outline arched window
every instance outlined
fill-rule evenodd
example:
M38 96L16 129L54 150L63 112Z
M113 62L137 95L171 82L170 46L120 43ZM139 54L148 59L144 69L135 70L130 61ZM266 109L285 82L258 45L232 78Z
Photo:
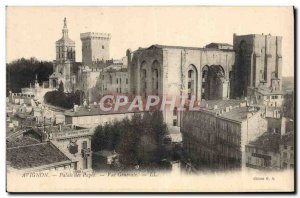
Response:
M147 80L148 76L146 75L148 75L147 70L147 66L145 60L143 63L142 61L140 72L140 85L141 95L145 97L146 98L148 93L147 90Z
M151 70L152 78L151 76L152 82L152 93L156 95L158 95L159 91L160 87L159 89L160 83L160 65L158 61L156 60L152 63Z
M195 66L194 65L190 65L188 68L188 86L187 84L188 90L188 99L190 100L193 95L196 97L197 97L197 70Z

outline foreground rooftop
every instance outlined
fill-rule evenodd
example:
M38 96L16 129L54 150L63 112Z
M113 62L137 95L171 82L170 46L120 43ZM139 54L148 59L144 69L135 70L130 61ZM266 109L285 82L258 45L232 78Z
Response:
M7 160L11 167L15 168L16 169L23 169L36 168L41 166L54 164L66 162L70 162L70 159L63 154L59 149L55 147L52 143L48 142L42 143L33 143L35 142L27 140L22 140L22 144L16 143L10 143L9 148L7 148L7 155L6 153Z

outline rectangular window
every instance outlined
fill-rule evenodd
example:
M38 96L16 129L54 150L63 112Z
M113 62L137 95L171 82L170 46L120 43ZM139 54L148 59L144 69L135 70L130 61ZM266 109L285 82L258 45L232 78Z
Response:
M116 82L118 85L118 79L117 77Z
M287 153L285 152L283 152L283 158L286 159L287 157Z
M128 78L126 78L126 84L128 84Z

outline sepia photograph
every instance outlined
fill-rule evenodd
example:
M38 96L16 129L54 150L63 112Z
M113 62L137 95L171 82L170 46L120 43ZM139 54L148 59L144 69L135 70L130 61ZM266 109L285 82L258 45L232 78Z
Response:
M196 193L295 192L296 167L295 152L295 50L294 19L295 10L293 6L261 7L176 6L129 7L88 6L7 6L5 10L6 94L5 106L6 126L6 191L10 193L23 192L123 192L174 193L179 192Z

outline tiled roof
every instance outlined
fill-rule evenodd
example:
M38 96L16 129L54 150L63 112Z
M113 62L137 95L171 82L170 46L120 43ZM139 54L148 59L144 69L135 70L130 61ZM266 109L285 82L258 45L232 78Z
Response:
M250 112L256 113L257 111L258 110L253 111L249 111L249 107L241 107L233 109L228 112L225 112L220 115L220 117L221 117L233 120L238 121L240 122L246 120L247 118L248 113L250 118L250 115L251 117Z
M200 108L214 112L219 111L224 108L229 107L231 106L232 108L237 107L242 103L242 104L246 105L246 100L231 99L229 100L202 100L200 103ZM215 110L214 107L217 107Z
M249 143L248 145L257 147L258 148L264 149L270 151L277 152L279 149L280 135L281 134L277 133L266 132L260 136L255 140Z
M7 141L6 144L7 148L17 147L30 145L32 144L36 144L40 143L40 141L36 139L26 136L25 136L21 138L17 138L13 141Z
M22 169L35 168L42 166L66 161L70 161L70 159L66 157L63 153L50 142L49 142L44 143L32 144L24 146L14 147L7 148L6 156L9 163L11 167L18 169Z
M89 107L79 106L75 112L74 113L74 109L65 111L65 116L73 116L71 117L86 116L100 115L119 114L130 113L141 112L136 108L135 108L130 111L128 110L131 103L128 103L128 105L122 106L119 107L118 111L114 111L114 107L112 105L112 109L109 111L104 111L98 106L100 105L90 105ZM107 108L110 106L107 104L103 105Z

